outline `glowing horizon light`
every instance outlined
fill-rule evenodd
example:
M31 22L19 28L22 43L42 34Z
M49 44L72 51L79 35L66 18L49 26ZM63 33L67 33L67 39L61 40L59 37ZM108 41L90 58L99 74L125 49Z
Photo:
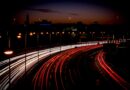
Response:
M100 24L104 24L123 23L124 21L124 19L122 15L117 11L113 9L106 6L107 7L101 6L103 5L98 5L86 3L80 3L74 2L76 3L66 2L61 2L57 3L52 2L47 4L48 3L43 4L43 3L31 5L17 13L16 14L17 19L18 23L23 24L24 24L25 17L28 13L29 17L29 20L31 24L33 24L38 21L46 20L53 23L76 23L80 21L81 22L85 24L93 24L94 22L98 22ZM43 26L50 26L50 24L44 23L39 25Z
M4 51L4 53L5 55L9 55L13 54L13 51L11 50L8 50Z

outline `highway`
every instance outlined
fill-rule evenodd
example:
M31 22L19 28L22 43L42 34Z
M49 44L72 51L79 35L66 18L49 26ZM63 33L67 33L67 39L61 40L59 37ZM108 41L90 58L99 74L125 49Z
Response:
M42 89L49 90L67 90L68 84L65 82L68 81L68 83L76 83L75 80L76 78L75 73L79 73L77 72L79 71L75 72L68 68L69 63L72 61L71 59L75 58L77 55L84 52L84 53L88 53L92 51L103 47L102 43L103 44L108 43L107 41L94 41L92 42L82 43L71 45L69 45L54 47L42 50L32 52L24 54L14 57L10 58L10 71L9 68L9 59L1 61L0 64L0 90L6 90L15 82L16 82L25 75L26 75L26 73L31 71L33 67L41 61L45 61L37 71L34 76L32 81L34 90L44 90ZM96 70L100 72L102 75L103 76L108 79L110 78L114 81L108 80L111 82L116 82L122 89L120 90L129 90L130 88L130 84L122 77L110 66L109 66L108 62L105 61L105 52L102 50L98 51L100 52L92 52L96 54L94 57L93 55L88 58L92 57L95 58L94 64L95 63L97 69ZM47 60L44 59L47 57L54 54L56 54ZM68 80L66 79L69 78Z
M24 54L14 57L10 58L10 68L11 70L9 70L9 59L1 61L0 64L0 89L2 90L6 90L9 86L9 81L11 84L19 79L27 72L36 64L40 61L52 54L56 53L70 49L77 47L89 46L94 45L100 44L107 43L107 41L103 41L97 42L99 41L92 41L94 42L89 42L81 44L70 45L62 46L55 47L42 50L32 52ZM61 61L56 64L55 72L56 70L57 72L57 68L59 67L60 64L60 70L62 70L62 66L64 59L61 63ZM47 64L46 63L50 62L48 61L43 65L47 66L51 63ZM52 59L51 62L56 61ZM48 77L49 72L48 70L47 75ZM47 81L46 79L46 86L48 82ZM73 53L76 52L75 50ZM55 57L57 58L60 56ZM10 76L10 81L9 79ZM65 57L64 55L63 57ZM10 71L10 73L8 72Z
M34 90L45 90L43 89L48 90L50 90L50 85L49 87L50 81L51 78L52 80L52 76L54 78L55 88L52 89L55 90L67 90L64 86L64 82L66 82L62 79L66 77L63 76L64 71L63 73L63 68L67 67L66 66L65 64L69 62L70 59L74 57L79 53L83 52L87 52L95 49L100 48L103 46L101 45L92 45L90 46L86 46L78 48L71 49L64 52L58 54L53 57L43 64L41 68L38 71L35 76L33 80L34 84ZM70 79L71 81L69 82L71 82L75 83L74 82L72 78L71 74L68 76L72 79ZM60 79L57 78L61 77L60 78ZM69 73L71 73L70 71Z
M104 77L108 77L105 75L105 72L108 76L109 74L109 78L110 77L122 87L122 90L129 90L130 88L130 84L122 77L115 71L114 72L113 67L112 69L110 65L109 67L109 64L105 61L104 57L105 59L105 52L104 51L100 51L95 58L95 62L97 66L98 67L100 72L104 75L106 76Z

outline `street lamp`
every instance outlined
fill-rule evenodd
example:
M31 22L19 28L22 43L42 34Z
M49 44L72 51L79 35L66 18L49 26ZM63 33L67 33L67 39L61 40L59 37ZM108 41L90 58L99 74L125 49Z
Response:
M8 49L5 50L4 53L8 58L9 56L9 89L11 85L11 70L10 61L10 57L13 53L13 50L10 49L11 44L10 39L9 33L7 31L8 44Z
M52 37L52 34L55 34L53 32L51 33L50 31L49 36L49 43L50 45L48 46L51 46L51 42L52 40L51 41ZM50 48L50 52L51 52L51 47ZM51 54L52 53L50 53L50 54Z
M43 35L45 33L42 32L39 34Z
M25 39L24 37L25 41L24 39L25 43L24 41L25 54L25 78L26 76L26 62L27 56L26 58L27 48L26 50L27 46L27 32L25 32Z
M37 33L37 46L38 58L38 63L39 61L39 33Z
M25 55L24 53L25 57L24 55L25 59L25 79L26 77L26 62L27 56L26 58L27 48L26 50L27 46L27 31L25 31L24 36L24 51ZM24 29L27 30L27 25L24 25ZM34 34L31 32L28 34L31 36ZM21 34L17 35L19 36L23 35Z
M37 32L33 32L33 35L37 34L35 33Z
M95 40L94 36L95 32L90 32L91 36L92 36L92 40Z
M0 35L0 40L2 37L0 33Z
M9 77L9 89L11 86L11 66L10 61L10 57L13 53L14 52L10 49L9 49L5 51L4 50L4 54L8 57L9 57L9 75L8 73Z
M60 33L60 51L61 53L62 43L62 41L61 43L62 39L62 34L65 34L63 33L64 32Z
M3 54L8 55L12 55L13 53L14 52L10 49L9 51L9 49L3 52L5 53Z
M105 32L100 32L101 34L102 41L105 33Z
M28 34L31 36L34 34L31 32Z
M20 39L22 38L22 34L20 33L18 33L17 38Z

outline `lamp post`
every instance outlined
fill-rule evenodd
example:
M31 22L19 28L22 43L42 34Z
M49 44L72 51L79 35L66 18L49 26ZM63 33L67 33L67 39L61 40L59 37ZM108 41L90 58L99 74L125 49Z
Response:
M51 46L51 36L52 38L51 34L52 35L50 31L49 36L49 43Z
M13 53L13 50L10 49L11 44L10 39L9 33L7 31L8 44L8 49L4 51L4 54L9 57L9 75L8 73L9 77L9 89L11 86L11 70L10 57Z
M26 76L26 62L27 56L26 58L27 48L27 32L25 32L25 39L24 37L25 41L24 39L25 43L24 41L25 54L25 78Z
M100 32L101 34L102 41L105 33L105 32Z
M94 32L90 32L91 36L92 36L92 40L95 40L94 34L96 33Z
M3 51L5 52L3 53L9 57L9 75L8 73L9 77L9 89L11 86L11 68L10 57L13 53L13 52L10 48L10 50Z
M2 37L0 33L0 35L0 40Z
M50 49L49 52L51 52L51 41L52 35L51 37L51 32L49 32L49 45ZM51 53L50 54L51 56Z
M37 46L38 58L38 63L39 61L39 33L37 33Z
M60 34L60 51L61 53L62 45L62 41L61 43L62 39L62 32L58 34Z

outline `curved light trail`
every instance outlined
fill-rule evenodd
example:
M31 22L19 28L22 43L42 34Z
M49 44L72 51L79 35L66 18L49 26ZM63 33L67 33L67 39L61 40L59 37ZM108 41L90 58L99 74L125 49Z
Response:
M130 88L130 84L119 75L113 70L112 69L105 61L104 59L105 55L105 52L101 51L102 52L99 52L96 58L96 62L98 66L101 70L103 73L105 70L105 74L106 73L115 81L122 87L123 87L124 90L129 90Z
M94 42L89 42L80 44L70 45L55 47L47 49L31 52L26 54L26 66L25 65L25 54L20 55L12 58L10 58L10 64L11 62L10 67L11 69L10 78L11 76L10 80L11 78L10 82L11 84L15 81L16 81L24 75L25 73L26 72L30 70L32 66L33 67L36 63L37 64L39 59L40 62L40 60L44 60L43 59L51 54L53 54L61 51L65 51L65 50L77 47L88 46L99 44L98 43L98 41L92 41ZM9 86L9 59L5 60L0 62L0 90L6 90ZM64 59L61 63L61 61L58 61L59 64L60 62L60 70L62 70L62 64L64 63ZM107 41L100 41L99 43L107 43ZM43 64L47 67L52 64L50 64L50 63L48 64ZM56 60L54 59L53 61L53 59L50 61L47 62L53 62ZM25 67L26 67L26 71L25 72ZM58 68L59 66L57 67ZM57 71L57 68L56 70Z
M65 63L72 58L78 54L78 53L83 52L88 52L88 51L102 47L102 45L92 45L90 46L86 46L78 48L74 48L69 50L67 50L56 55L43 64L36 74L33 80L34 86L34 90L41 90L45 89L46 90L50 90L49 83L50 85L50 76L53 75L54 75L55 88L52 90L66 90L64 86L63 75L62 76L63 72L63 67L65 67ZM72 84L73 82L71 75L69 73L71 80ZM57 78L59 77L60 79Z

